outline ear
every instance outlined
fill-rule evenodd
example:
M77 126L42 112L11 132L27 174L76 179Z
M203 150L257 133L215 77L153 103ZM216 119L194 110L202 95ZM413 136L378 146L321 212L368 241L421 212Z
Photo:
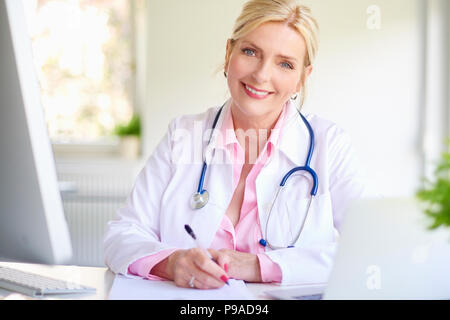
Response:
M302 74L301 78L298 83L296 88L296 92L300 92L300 91L307 79L310 75L312 73L313 69L312 65L307 66L309 67L304 68L304 70Z

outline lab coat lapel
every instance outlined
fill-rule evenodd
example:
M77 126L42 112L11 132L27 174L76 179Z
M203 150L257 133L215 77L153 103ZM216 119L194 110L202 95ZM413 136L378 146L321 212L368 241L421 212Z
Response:
M212 132L211 139L208 145L208 141L204 142L206 143L205 150L204 154L205 154L204 160L206 160L207 164L211 163L216 149L223 149L223 144L224 138L221 133L221 129L226 115L231 104L231 99L229 99L224 105L222 109L221 113L217 122L215 128ZM212 115L210 123L206 123L205 133L210 134L214 120L220 108ZM217 159L214 161L219 162Z
M286 118L283 127L283 131L278 150L291 161L293 167L302 166L305 164L309 148L310 136L307 128L300 116L297 108L292 101L289 101L288 105Z
M232 196L232 181L233 169L231 163L215 163L215 160L220 160L222 157L222 150L216 150L208 167L208 172L205 178L205 188L209 193L209 201L204 211L203 209L201 214L196 215L192 224L200 226L195 230L199 230L199 239L202 245L206 247L209 247L219 227Z
M204 188L209 192L209 201L204 210L199 210L201 214L196 214L192 222L192 226L194 230L198 230L198 238L202 246L209 247L219 227L231 199L233 188L233 168L231 160L228 153L223 146L221 139L225 138L220 135L224 119L230 105L231 100L228 100L225 104L220 115L215 129L212 134L210 143L206 146L205 153L205 157L208 167L206 173L204 184ZM216 114L212 118L214 122ZM210 226L205 229L205 225Z

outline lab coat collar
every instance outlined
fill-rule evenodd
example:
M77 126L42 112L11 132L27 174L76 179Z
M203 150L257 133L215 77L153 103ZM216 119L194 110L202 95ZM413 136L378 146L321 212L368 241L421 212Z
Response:
M211 163L211 160L214 154L215 149L225 149L225 145L223 139L226 138L222 136L222 131L221 129L231 104L231 98L224 103L222 111L216 124L215 130L213 130L210 142L206 141L207 145L205 151L205 160L207 164ZM213 109L212 116L209 117L210 120L207 122L205 130L207 131L212 129L212 125L216 116L221 107Z
M305 164L309 148L310 136L307 128L299 114L297 107L291 100L289 100L286 112L287 112L283 127L283 131L279 145L280 146L276 150L288 158L292 162L294 166L302 166ZM305 114L304 116L308 118Z

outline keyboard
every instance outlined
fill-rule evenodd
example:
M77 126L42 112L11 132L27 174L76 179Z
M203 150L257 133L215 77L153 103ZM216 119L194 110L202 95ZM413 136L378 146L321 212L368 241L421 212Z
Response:
M77 293L95 293L97 289L70 282L56 279L32 273L6 267L0 266L0 287L8 290L20 293L34 297L38 297L46 295L53 295Z

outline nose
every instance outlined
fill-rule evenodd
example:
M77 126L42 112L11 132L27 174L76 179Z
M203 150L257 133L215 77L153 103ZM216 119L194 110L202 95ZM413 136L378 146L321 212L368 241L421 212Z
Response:
M253 76L254 80L258 83L264 83L269 81L271 77L271 71L272 73L270 62L267 60L261 60L258 64L254 72L253 71Z

